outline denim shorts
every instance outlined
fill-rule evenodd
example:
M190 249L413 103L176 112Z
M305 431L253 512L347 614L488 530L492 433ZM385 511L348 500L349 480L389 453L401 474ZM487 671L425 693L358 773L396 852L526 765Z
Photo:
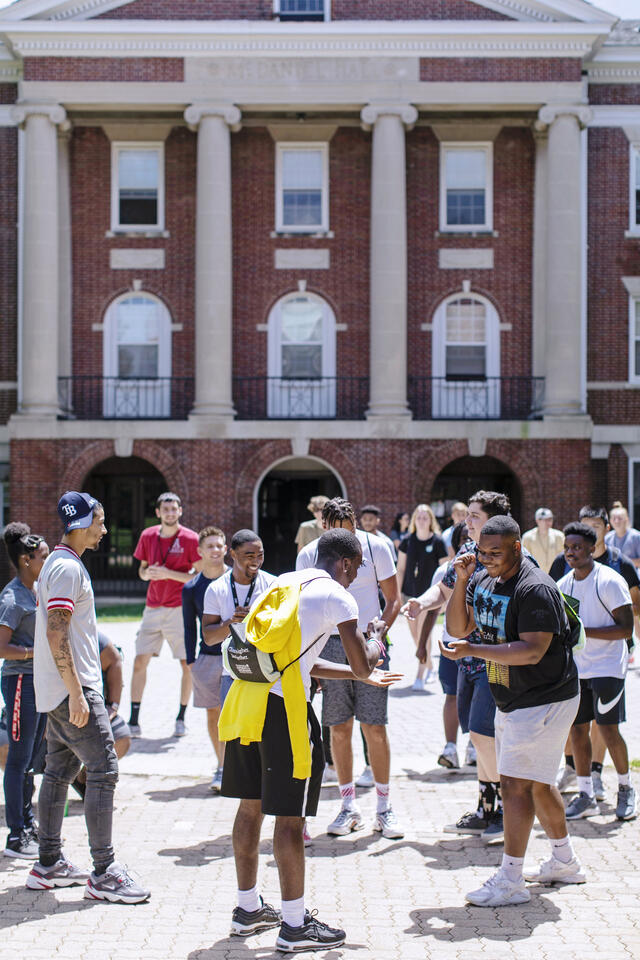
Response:
M459 722L463 733L471 732L493 738L495 734L495 723L496 704L490 689L486 671L471 673L459 669L457 683L457 702Z
M451 660L441 654L439 662L438 675L444 695L457 695L457 690L458 666L457 661Z

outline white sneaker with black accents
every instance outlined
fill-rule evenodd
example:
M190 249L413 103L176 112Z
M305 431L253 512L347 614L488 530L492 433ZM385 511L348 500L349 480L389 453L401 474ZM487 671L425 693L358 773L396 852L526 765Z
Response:
M282 920L281 912L266 902L260 897L261 905L256 911L247 911L238 906L233 909L230 936L246 937L281 924Z
M524 880L530 882L537 882L543 884L552 884L556 883L567 884L580 884L586 882L586 876L578 859L574 857L567 863L562 862L554 856L547 860L540 862L537 868L524 871Z
M581 792L573 797L566 809L565 814L567 820L571 820L596 816L600 814L600 809L595 797L591 797L585 792Z
M526 887L524 879L515 882L510 880L501 868L479 888L466 894L466 900L471 904L482 907L494 907L520 904L530 902L530 894Z
M467 766L477 766L477 753L473 743L469 740L466 747L464 765Z
M221 788L222 784L222 779L223 771L222 767L218 767L214 773L210 784L210 788L212 792L216 793L220 793Z
M131 724L130 722L129 727L130 735L132 739L136 739L141 738L142 734L141 728L140 724Z
M577 790L577 775L574 768L567 764L559 774L556 782L556 786L560 793L570 793Z
M373 826L374 831L381 832L383 837L390 839L400 839L404 837L404 832L400 827L396 815L390 806L386 811L376 814Z
M45 867L39 861L34 864L26 879L26 887L33 890L48 890L57 887L65 887L85 884L90 877L90 873L77 867L62 855L52 866Z
M276 942L276 950L283 952L297 952L319 950L329 950L340 946L346 941L346 934L344 930L337 928L332 928L317 919L316 911L310 912L306 911L303 925L299 927L294 927L282 922Z
M342 808L334 820L327 826L327 834L335 836L343 836L362 829L364 825L362 816L358 808L346 809Z
M448 769L459 769L460 766L457 749L455 743L451 742L447 742L437 760L437 764Z
M94 900L104 900L115 903L132 904L142 903L148 900L151 895L150 891L142 886L129 874L127 866L114 861L103 874L99 875L92 873L88 879L83 898Z

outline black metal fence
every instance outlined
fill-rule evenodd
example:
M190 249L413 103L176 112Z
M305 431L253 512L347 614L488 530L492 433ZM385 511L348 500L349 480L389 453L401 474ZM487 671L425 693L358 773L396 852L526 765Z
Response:
M63 417L85 420L102 419L153 419L186 420L193 406L194 396L194 377L132 378L85 376L58 378L59 402Z
M356 420L364 419L369 399L369 377L280 378L276 377L236 377L233 381L233 398L238 420L294 419L309 420L319 419Z
M541 419L544 396L544 378L528 377L508 377L477 379L455 379L413 376L408 378L408 399L414 420L526 420Z

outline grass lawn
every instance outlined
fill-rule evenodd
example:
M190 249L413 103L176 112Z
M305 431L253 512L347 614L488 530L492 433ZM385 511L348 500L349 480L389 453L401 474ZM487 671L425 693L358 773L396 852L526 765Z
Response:
M101 606L100 603L96 604L96 609L97 617L100 623L135 621L141 620L144 607L144 602L132 604L118 604Z

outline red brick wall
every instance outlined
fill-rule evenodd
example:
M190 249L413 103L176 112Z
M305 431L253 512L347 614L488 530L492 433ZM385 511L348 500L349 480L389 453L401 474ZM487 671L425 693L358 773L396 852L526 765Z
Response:
M102 333L91 331L91 324L103 321L104 311L115 296L131 289L133 279L141 279L143 288L164 300L175 322L184 324L184 331L172 333L173 376L190 376L193 372L194 328L194 260L196 135L185 128L174 128L165 145L166 203L165 222L171 237L152 239L129 237L107 238L104 233L110 229L110 142L102 130L96 127L74 128L71 144L71 171L73 236L74 374L102 375ZM115 248L163 248L166 252L165 270L110 270L109 251Z
M607 462L607 497L603 505L610 511L614 501L619 500L628 508L628 459L621 445L613 444Z
M640 84L590 84L588 89L589 101L593 104L604 104L635 105L640 104Z
M0 380L16 381L17 376L17 169L17 129L9 127L0 127L0 335ZM15 409L15 391L0 393L0 423L6 423L9 416Z
M420 58L420 80L432 82L500 82L564 81L579 81L581 77L582 60L573 58Z
M17 84L13 83L0 83L0 104L12 104L16 102L17 98Z
M432 321L435 309L445 296L461 290L463 279L471 279L471 290L490 298L496 307L501 321L513 324L513 330L501 333L501 376L529 376L531 372L531 285L534 155L534 143L529 129L505 126L497 137L494 146L494 228L500 235L474 238L452 234L436 236L439 229L439 142L429 128L417 127L407 135L407 193L411 200L408 206L409 309L408 328L408 372L414 376L431 376L431 351L432 333L419 330L421 324ZM494 270L440 270L438 266L439 248L456 249L493 248Z
M24 81L119 82L182 82L184 78L184 62L182 58L152 58L134 57L130 58L88 57L33 57L25 59L24 70Z
M640 387L630 390L594 390L588 391L588 411L595 423L618 424L640 424ZM629 340L625 340L621 351L626 357L626 345ZM599 375L593 379L605 379ZM626 375L619 379L626 379Z
M273 0L134 0L132 2L99 15L95 19L140 19L163 20L214 20L237 19L256 20L273 19Z
M505 15L491 10L479 3L475 3L470 0L332 0L331 11L333 20L504 20L513 19Z
M336 237L315 239L307 237L273 238L269 235L275 228L275 143L265 129L247 128L232 137L233 224L234 231L234 375L265 375L267 371L267 333L256 333L256 323L266 323L270 308L283 294L297 290L297 279L307 279L308 290L325 298L333 308L338 323L348 323L348 331L337 333L337 376L367 376L369 359L368 327L369 305L369 245L370 137L356 128L339 128L330 143L330 228ZM274 270L274 252L278 248L330 249L330 270Z
M624 234L629 226L629 143L621 128L591 128L588 134L589 153L588 168L588 363L587 380L624 381L628 380L629 342L628 294L620 278L638 275L638 240L625 239ZM612 422L613 406L620 422L628 422L632 411L630 394L619 391L616 397L593 393L590 397L590 410L598 422ZM638 410L637 399L634 412Z

